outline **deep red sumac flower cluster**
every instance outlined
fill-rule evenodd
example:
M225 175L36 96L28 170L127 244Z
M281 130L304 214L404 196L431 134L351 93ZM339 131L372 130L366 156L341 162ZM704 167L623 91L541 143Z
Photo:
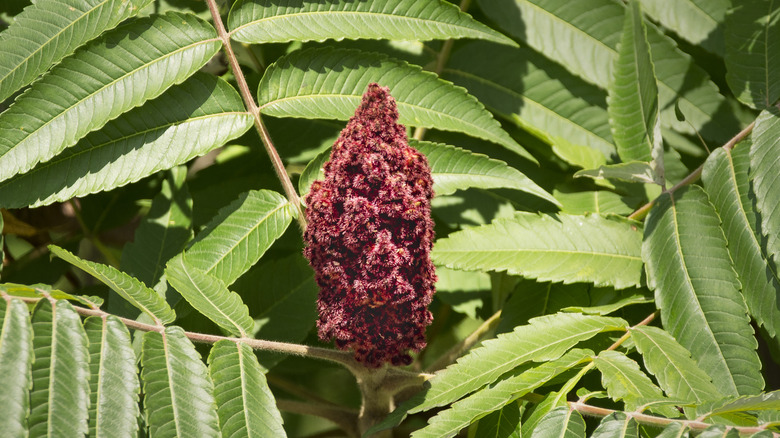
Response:
M426 157L408 145L405 127L397 123L398 115L395 100L390 96L388 88L371 83L360 106L334 144L329 162L324 165L325 178L314 182L306 198L308 227L305 233L306 248L304 252L315 272L320 291L318 301L319 319L317 324L321 340L334 340L338 348L354 350L356 360L369 367L378 367L387 361L397 366L412 363L408 350L418 351L426 346L425 329L432 321L432 314L426 309L434 294L435 272L430 257L434 233L430 210L433 182Z

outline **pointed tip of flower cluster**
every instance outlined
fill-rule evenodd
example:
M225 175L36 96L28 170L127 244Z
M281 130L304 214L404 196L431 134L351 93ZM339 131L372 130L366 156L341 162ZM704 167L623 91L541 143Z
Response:
M430 254L433 242L433 222L429 214L433 183L426 157L408 145L405 127L399 124L396 103L386 88L372 82L363 97L362 102L335 143L322 181L315 181L306 199L308 227L305 234L306 247L304 253L313 267L320 289L318 331L323 340L334 340L339 349L353 349L357 360L369 367L377 367L388 361L397 366L411 363L410 351L418 351L426 346L425 329L433 320L427 307L432 298L436 278Z

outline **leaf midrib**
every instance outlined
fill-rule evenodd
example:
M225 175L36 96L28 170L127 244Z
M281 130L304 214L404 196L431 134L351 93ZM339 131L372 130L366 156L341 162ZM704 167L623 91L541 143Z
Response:
M578 31L579 33L596 42L600 45L608 49L615 56L617 55L617 51L596 38L588 34L583 30L564 20L548 11L543 9L537 5L530 2L531 1L526 1L526 3L552 17L556 20ZM703 117L710 121L711 118L711 114L705 112L689 100L685 94L681 94L675 91L675 89L668 85L660 79L656 78L657 84L668 89L675 97L676 95L678 101L683 101L689 104L692 110L696 111ZM648 44L652 57L652 45L648 39ZM706 78L705 85L707 81L711 82L711 78L707 75Z
M406 113L400 110L401 107L409 107L410 111L434 114L455 124L464 124L482 133L482 135L500 144L504 144L506 140L500 141L497 135L463 119L452 116L449 113L436 111L432 109L400 101L396 102L399 109L399 113ZM344 98L359 101L363 96L348 94L336 94L329 93L325 94L313 94L301 95L278 98L259 106L261 113L265 108L272 107L280 103L311 100L321 99ZM414 124L407 122L405 123L411 126L423 126L420 124Z
M19 148L19 146L25 144L33 136L74 109L78 107L86 101L98 95L108 88L123 80L134 75L139 72L167 59L174 55L200 45L204 45L213 42L220 42L220 38L209 38L211 39L202 40L179 48L172 52L168 52L163 56L155 59L151 62L144 64L138 68L128 71L123 75L108 83L89 94L82 97L71 106L64 108L37 128L27 133L17 144L12 146L4 154L0 155L0 161L10 152ZM9 178L15 175L31 168L32 166L24 170L17 169L15 174L5 177ZM72 144L63 146L58 152L72 146ZM38 163L44 159L38 159ZM45 151L51 151L50 148ZM148 96L145 100L149 100Z
M566 344L572 339L576 339L590 333L596 334L609 328L600 326L589 330L576 332L564 338L558 338L556 342L541 345L531 350L527 350L522 354L516 357L514 361L523 361L523 358L532 357L538 352L545 349L553 348L558 345L562 344ZM423 409L438 406L439 401L435 401L447 396L450 393L462 387L469 385L474 381L494 371L493 369L473 376L465 380L461 380L460 383L450 387L444 392L442 392L437 396L425 401ZM409 411L409 413L414 413L418 412L422 409L418 406ZM431 384L436 383L432 381Z
M554 111L550 108L535 100L523 94L492 81L486 79L458 69L446 68L444 72L462 76L483 84L487 86L491 86L496 89L506 94L512 95L521 100L526 101L541 109L544 112L549 114L555 118L564 122L568 125L572 125L578 128L588 135L601 142L610 148L614 148L613 144L592 130L575 122L571 119L564 116ZM490 108L495 112L499 114L502 113L494 108Z
M231 254L236 247L248 239L248 236L252 234L274 214L279 210L285 208L289 203L288 201L284 201L275 208L271 210L264 216L259 219L254 226L249 229L241 238L235 241L233 245L228 248L221 255L207 270L203 272L210 275L213 269L218 265L226 258L228 254Z
M351 11L308 11L290 14L276 15L254 20L231 30L229 34L232 35L251 26L258 26L265 22L271 22L277 20L281 21L305 17L306 16L327 15L358 16L356 17L369 16L375 16L385 18L389 20L400 19L423 23L434 23L459 29L464 29L470 31L476 31L482 34L487 35L495 36L487 32L461 25L440 21L387 13Z
M676 244L674 249L678 256L682 266L681 267L684 274L685 283L689 287L688 291L693 298L696 305L704 322L700 328L704 328L706 333L714 345L722 360L722 363L725 367L728 375L732 378L730 382L732 384L734 392L738 394L739 391L734 380L729 366L720 344L716 338L708 320L702 307L698 295L697 295L687 268L688 264L686 264L680 240L680 229L678 219L678 211L673 199L672 200L671 207L674 230L673 236Z
M33 56L41 51L48 46L63 33L68 29L73 27L83 19L85 19L97 9L103 6L107 3L114 0L104 0L92 8L84 11L83 14L56 33L47 41L25 58L14 68L10 69L5 76L0 77L0 84L8 78L12 74L17 71L30 60Z
M478 253L492 253L521 252L524 254L529 254L539 253L544 254L553 253L557 254L558 253L578 255L588 255L600 257L615 258L620 258L635 261L641 261L641 257L621 254L600 252L588 252L580 250L568 250L546 249L509 248L502 249L461 249L457 250L441 249L434 252L459 253L467 253L471 254Z
M160 131L164 131L172 127L180 127L195 122L212 118L218 118L230 115L249 115L248 112L233 111L231 112L215 113L174 122L163 125L160 125L150 129L135 131L132 134L112 139L102 143L97 143L90 147L66 156L59 156L44 162L40 166L36 166L28 172L24 173L24 176L32 175L48 168L76 158L82 154L91 153L98 149L108 147L117 143L126 141L135 137L143 137L148 134ZM0 189L15 181L13 177L0 182Z

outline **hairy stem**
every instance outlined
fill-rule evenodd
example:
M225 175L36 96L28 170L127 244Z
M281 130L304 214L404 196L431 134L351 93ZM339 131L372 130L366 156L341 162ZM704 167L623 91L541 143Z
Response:
M250 90L231 45L230 36L224 26L216 4L216 0L206 0L219 37L222 41L224 50L230 66L236 80L240 93L249 112L253 117L255 127L259 134L265 149L271 161L276 174L282 185L287 198L294 206L298 212L297 217L301 230L306 230L306 220L302 210L301 201L278 153L274 146L269 133L260 116L260 111Z
M673 193L677 190L692 183L697 181L701 176L703 169L703 164L674 186L663 193ZM722 147L724 150L730 150L752 132L755 122L753 122L742 130L725 144ZM628 216L629 219L640 220L646 216L655 203L658 198L656 198L647 203Z

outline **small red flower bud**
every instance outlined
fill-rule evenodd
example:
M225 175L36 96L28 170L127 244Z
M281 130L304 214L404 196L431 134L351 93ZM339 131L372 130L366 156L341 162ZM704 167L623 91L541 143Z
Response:
M362 103L333 146L330 159L324 166L325 178L312 184L306 199L308 226L304 236L306 245L304 252L314 270L320 290L318 301L319 319L317 324L320 338L327 341L333 339L339 349L353 349L356 359L369 367L378 367L387 362L397 365L408 365L411 361L408 351L418 351L426 346L425 329L433 320L427 308L434 292L435 272L430 256L434 236L430 208L433 182L426 157L408 145L405 127L397 123L398 115L395 100L390 96L388 88L371 83L363 97Z

